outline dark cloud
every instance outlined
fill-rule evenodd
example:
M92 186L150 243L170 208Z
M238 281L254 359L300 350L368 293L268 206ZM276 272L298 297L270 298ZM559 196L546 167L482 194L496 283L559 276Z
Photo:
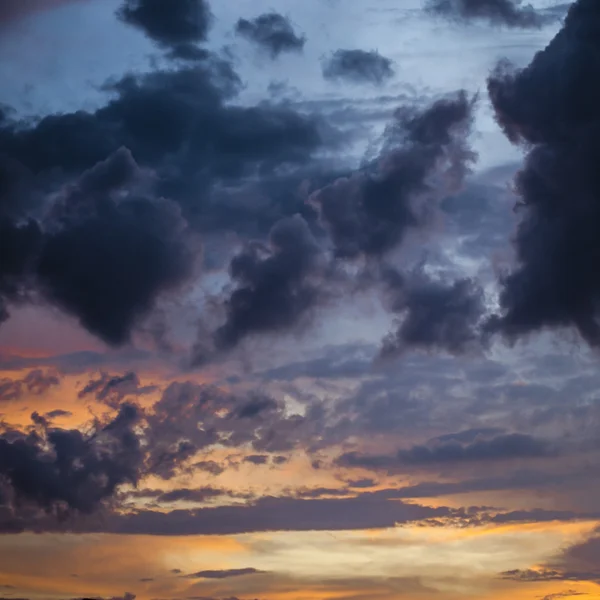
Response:
M324 77L329 80L339 80L343 79L358 82L365 82L380 85L395 75L394 62L375 51L367 51L356 49L341 49L336 51L329 57L323 61L322 70Z
M4 220L7 233L0 243L9 260L0 268L0 304L4 297L12 302L21 301L34 292L78 318L82 325L108 343L118 345L127 341L136 322L150 311L157 296L178 286L190 275L193 263L193 255L185 240L185 222L181 219L176 205L164 200L124 193L124 187L132 183L141 174L129 151L122 148L82 174L54 203L41 225L32 221L25 227Z
M335 461L338 465L351 468L355 467L392 472L407 466L449 465L467 462L487 462L556 457L559 453L559 449L549 441L524 434L514 433L506 433L490 437L479 435L472 441L463 444L458 439L450 440L431 439L426 445L416 445L409 448L399 450L395 456L385 455L369 455L353 452L343 454Z
M529 583L555 581L559 581L578 580L582 581L591 580L600 580L600 572L567 572L551 569L516 569L507 571L500 573L503 579Z
M53 419L63 417L67 417L72 416L73 413L60 409L55 409L53 410L48 412L43 416L49 419Z
M156 390L156 386L142 386L139 378L135 372L130 371L120 376L111 376L106 373L101 373L100 377L96 379L91 379L78 394L79 399L87 396L92 395L99 401L113 408L118 408L125 398L129 396L138 396L150 393Z
M206 39L212 20L210 8L206 0L171 0L167 3L162 0L125 0L117 12L118 17L124 22L140 29L150 38L161 46L175 48L180 46L203 41Z
M569 484L582 477L581 471L577 472L549 471L540 471L529 469L518 469L505 475L489 476L484 473L481 477L456 481L424 481L413 485L400 488L394 491L397 498L433 498L458 494L466 494L478 492L521 490L531 490L538 491L543 489L554 488ZM583 477L588 478L590 473L585 473Z
M600 128L600 88L595 83L600 66L595 57L599 47L597 33L600 22L600 5L590 0L578 0L570 8L562 29L543 51L537 53L529 66L517 71L504 64L499 65L488 81L488 90L499 123L510 140L528 150L527 158L515 181L515 188L520 198L518 210L521 219L514 239L518 265L503 277L500 301L502 313L490 323L491 330L499 330L511 339L545 328L574 326L588 343L595 346L600 342L599 314L600 288L596 258L600 252L598 229L600 221L600 188L596 166L600 152L598 132Z
M399 316L398 328L384 339L381 356L386 357L396 356L409 349L442 350L455 355L480 348L481 342L480 323L485 312L482 290L477 282L471 279L461 279L450 283L432 279L423 270L411 272L408 276L389 270L385 278L390 291L391 311Z
M4 259L0 265L0 318L8 317L8 304L41 298L76 316L83 326L112 345L128 342L133 328L152 311L158 296L177 287L189 276L192 262L188 225L197 231L214 233L226 230L263 235L284 215L308 211L303 201L301 169L308 165L317 151L326 146L336 135L319 118L283 105L267 104L247 108L230 103L240 83L230 64L209 54L195 66L128 76L106 85L113 98L98 110L51 115L37 121L14 121L7 112L0 113L0 144L3 149L0 172L0 250ZM21 179L38 194L34 220L14 211L24 206ZM282 172L283 167L296 167L298 173ZM59 199L49 202L49 192Z
M294 496L298 498L319 498L331 496L336 497L343 497L351 495L351 493L348 489L344 488L336 489L338 488L329 488L319 487L321 488L304 489L300 489L295 491Z
M260 15L253 19L239 19L236 25L236 33L256 44L268 53L273 59L287 52L302 52L307 38L296 33L289 19L276 12L271 12Z
M427 0L426 9L430 13L457 20L467 21L474 20L486 20L493 24L517 28L538 28L549 22L549 15L536 10L531 4L522 5L521 0Z
M143 465L143 456L139 438L134 431L140 419L140 411L132 405L123 405L113 420L105 424L97 424L93 432L83 433L78 430L57 429L47 426L42 419L34 419L42 425L30 433L13 436L6 434L0 435L0 482L7 484L15 510L25 503L30 503L52 513L59 515L71 512L90 513L98 509L103 502L110 499L121 484L137 482Z
M8 304L14 302L22 302L27 296L29 287L28 282L28 275L32 268L33 261L41 241L41 232L37 222L29 221L21 223L15 222L2 214L0 203L0 255L3 259L0 263L0 324L9 317Z
M277 404L273 399L265 397L266 398L254 398L239 408L239 409L235 415L236 418L253 418L265 411L278 408Z
M209 460L201 461L194 463L193 468L209 473L210 475L217 476L223 473L227 469L215 461Z
M231 278L239 283L226 302L227 321L215 332L215 344L218 350L227 350L237 345L242 339L251 334L275 332L294 327L315 305L319 296L319 290L311 278L318 266L319 250L315 240L306 223L301 217L297 216L280 222L271 230L269 246L250 244L245 251L234 258L230 265Z
M20 399L25 395L43 395L51 388L60 385L60 378L57 372L51 371L44 371L40 369L36 369L31 371L21 379L14 379L4 378L0 379L0 402L6 402Z
M47 234L36 267L36 274L42 294L52 302L78 318L83 326L109 344L119 345L128 341L135 324L153 308L154 301L160 293L175 289L191 275L194 259L191 248L185 244L186 223L182 220L176 205L165 200L132 196L116 199L107 195L131 175L122 162L131 163L131 155L125 150L116 153L81 176L75 189L67 198L58 225ZM84 197L86 201L84 207L79 206Z
M225 579L227 578L261 574L266 572L253 568L237 568L239 569L216 570L209 570L201 571L186 576L187 578L204 579Z
M250 463L256 465L263 465L267 464L269 458L268 455L250 455L244 458L244 462Z
M311 201L319 210L321 219L332 239L338 257L353 258L362 255L378 257L400 244L411 229L425 225L431 210L431 200L441 193L439 186L433 184L433 179L443 180L449 188L460 185L474 156L467 146L472 120L473 101L463 92L456 95L439 100L422 110L404 107L397 110L393 121L386 130L379 158L360 171L347 178L340 179L312 195Z
M160 503L167 503L183 501L188 502L205 502L225 494L224 490L210 487L197 488L196 489L182 488L159 494L156 498L156 501Z
M144 511L112 518L110 523L104 523L101 529L120 533L157 535L236 534L264 531L351 530L388 528L403 523L430 518L441 518L455 514L464 515L463 511L442 507L434 508L402 503L398 499L390 500L376 495L365 494L352 498L302 499L289 498L263 497L247 505L220 506L203 508L192 511L176 510L167 514L158 512Z

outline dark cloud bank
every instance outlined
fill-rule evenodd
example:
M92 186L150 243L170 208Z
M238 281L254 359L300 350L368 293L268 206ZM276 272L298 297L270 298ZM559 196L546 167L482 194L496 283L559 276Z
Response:
M484 20L496 25L502 25L515 28L538 28L552 20L551 15L539 12L529 4L524 4L519 0L427 0L426 9L429 13L460 21Z
M463 92L422 106L399 108L386 131L379 155L358 171L341 175L323 156L344 138L317 115L296 111L288 105L262 103L251 108L234 104L240 81L229 62L205 51L175 68L128 76L106 85L112 99L97 111L50 115L33 122L12 119L10 110L0 111L0 253L0 317L7 319L10 305L26 302L50 303L76 318L82 326L113 347L129 343L135 330L152 313L158 302L180 293L197 274L201 261L200 243L231 230L247 239L269 235L269 243L251 242L228 265L234 289L221 300L223 323L197 341L194 360L200 364L216 353L232 349L247 336L296 328L305 324L312 311L332 299L331 281L341 262L363 257L382 262L387 253L401 245L408 231L428 225L428 217L443 193L460 185L474 157L468 145L474 103ZM138 28L170 56L184 46L205 41L213 17L204 1L182 1L165 14L163 4L154 0L124 2L117 14L123 21ZM264 15L251 22L253 32L276 53L299 45L302 40L283 27L280 15ZM437 330L421 336L423 343L435 345L447 317L439 316ZM326 234L330 234L334 257L330 252ZM410 302L396 312L410 311ZM447 340L439 345L452 350Z
M356 171L341 173L331 170L299 200L288 190L307 173L323 172L319 156L339 139L317 116L297 112L286 105L237 106L233 102L240 83L230 64L209 53L174 69L128 76L110 85L111 99L97 111L52 115L32 123L12 119L9 110L0 111L0 316L7 319L9 304L44 301L60 308L110 345L122 345L162 296L178 292L196 273L199 237L238 228L246 233L244 249L229 263L232 290L222 303L225 319L202 347L217 352L231 349L249 335L292 329L325 301L331 276L341 266L364 264L400 322L384 342L383 355L397 354L410 347L462 352L479 342L484 308L481 288L474 281L434 279L423 270L401 273L389 266L389 258L413 231L427 226L442 196L460 187L475 157L468 145L474 101L461 92L423 106L398 108L384 135L378 155ZM574 325L591 345L599 343L600 280L595 269L600 249L597 162L598 97L596 49L600 24L600 7L590 0L580 0L571 7L563 29L526 69L516 72L502 64L487 82L497 118L510 140L530 149L517 183L523 214L516 237L518 267L502 279L501 311L483 329L513 338L544 327ZM230 447L251 447L256 453L287 453L302 441L317 449L322 442L322 405L313 403L305 416L287 415L281 402L265 397L240 398L194 384L172 384L148 415L125 399L144 393L134 373L115 378L103 375L81 391L117 409L112 421L94 423L89 433L53 427L47 417L33 414L31 427L25 431L3 430L0 436L0 511L4 529L20 530L30 514L92 513L110 504L119 488L151 474L167 479L201 450L218 443ZM339 499L263 499L248 507L222 507L165 514L146 512L115 518L115 531L167 533L223 533L287 527L291 513L297 528L313 529L326 521L334 528L390 526L408 520L454 516L452 510L376 502L371 495ZM556 449L531 435L498 434L475 440L437 440L433 445L411 447L390 458L345 454L339 464L394 469L396 465L554 457ZM204 3L181 3L188 8L162 19L156 2L126 2L119 14L168 52L204 41L211 20ZM54 383L37 375L2 392L11 397ZM283 198L255 206L249 191L258 179L263 192L284 189ZM242 203L220 203L222 191L236 186L242 190ZM216 475L220 467L203 460L199 468ZM247 240L269 231L268 243Z

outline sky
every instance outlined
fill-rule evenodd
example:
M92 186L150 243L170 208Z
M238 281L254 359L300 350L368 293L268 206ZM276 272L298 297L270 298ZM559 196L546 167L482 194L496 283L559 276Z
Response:
M36 600L554 600L579 596L600 599L600 372L600 183L595 166L600 158L600 5L595 1L419 0L0 0L0 389L0 598Z

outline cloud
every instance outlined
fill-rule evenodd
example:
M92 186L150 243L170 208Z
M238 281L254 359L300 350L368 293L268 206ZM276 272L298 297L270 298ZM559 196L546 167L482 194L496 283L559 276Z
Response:
M53 419L63 417L67 417L72 416L73 413L60 409L55 409L46 413L45 413L44 417L48 419Z
M409 486L402 487L398 491L398 496L404 498L428 498L477 492L516 490L537 490L558 487L575 479L582 478L582 472L548 472L526 469L516 471L505 476L483 476L466 480L442 482L434 481L425 481ZM583 478L588 476L584 473Z
M411 107L398 108L391 123L386 129L380 156L365 168L314 193L310 201L319 211L321 220L331 237L336 255L341 258L355 258L359 256L380 257L400 244L411 229L424 226L430 216L431 200L443 192L432 181L444 182L441 187L453 188L460 185L474 156L467 143L472 121L473 102L463 92L436 101L422 110Z
M122 148L82 174L54 204L41 225L34 221L23 227L11 221L5 221L8 232L2 243L7 246L8 266L0 268L0 301L25 301L32 294L37 294L79 319L82 325L109 344L118 345L128 341L135 324L152 309L156 296L177 287L192 273L193 256L185 238L186 223L181 219L177 206L167 200L141 196L124 190L139 174L139 170L129 151Z
M356 49L339 49L323 61L322 70L324 78L330 80L347 80L361 83L362 82L380 85L395 75L394 62L375 51L367 51Z
M207 460L205 461L199 461L193 464L193 466L195 469L209 473L210 475L217 476L223 473L227 469L215 461L211 460Z
M33 260L38 249L41 239L41 234L38 224L33 221L18 224L2 214L2 200L0 196L0 254L4 257L0 265L0 324L9 318L8 304L12 302L22 302L27 296L28 287L26 277L32 267Z
M195 535L238 534L265 531L351 530L389 528L396 524L464 513L445 507L434 508L402 503L398 500L390 500L373 495L365 494L354 498L308 499L280 498L265 496L247 505L207 507L191 511L176 510L166 514L152 511L138 511L132 514L113 517L101 526L102 531L110 530L115 533L159 535ZM100 527L90 522L82 526L95 528Z
M72 511L89 514L97 510L105 500L109 500L120 485L126 482L135 484L140 476L143 464L143 455L138 436L133 432L140 419L140 412L134 405L125 404L113 420L103 424L98 423L90 433L83 433L78 430L51 428L40 419L35 419L42 426L28 434L11 432L0 435L0 481L7 485L12 507L15 511L28 503L60 516Z
M250 463L256 465L263 465L267 464L268 460L268 455L250 455L244 458L244 462Z
M529 583L554 581L577 580L585 581L586 580L596 580L600 579L600 573L596 572L566 572L550 569L526 569L524 570L517 569L507 571L500 573L503 579Z
M498 121L509 140L528 150L523 168L516 177L515 188L520 198L518 208L520 220L514 240L518 265L503 276L500 300L501 312L490 324L490 328L512 339L547 328L574 327L592 347L600 343L597 308L600 304L600 284L596 257L600 251L598 228L600 217L597 199L600 194L595 164L600 153L597 132L600 122L598 99L600 90L595 84L598 65L593 59L598 45L595 37L587 34L600 16L600 8L596 3L580 0L572 4L561 30L542 52L537 53L528 68L517 71L505 63L499 64L488 80L488 90Z
M394 271L388 271L385 278L391 295L390 302L392 311L399 316L397 329L384 339L380 355L384 358L396 356L408 349L443 350L455 355L479 348L481 343L480 323L485 312L483 292L478 283L471 279L462 279L449 283L431 278L421 270L413 272L406 276Z
M103 180L104 176L111 177L110 168L124 156L130 154L123 151L115 154L81 176L78 193L90 195L93 203L95 190L87 186L98 186L97 208L85 206L83 215L79 215L79 206L67 206L62 221L64 225L46 236L38 261L36 274L42 294L52 302L78 318L83 326L109 344L120 345L129 341L132 329L139 320L150 312L158 294L178 288L191 274L194 260L191 248L185 243L186 227L175 204L162 199L135 197L117 200L103 195L114 182ZM97 171L107 171L101 176Z
M513 433L504 433L490 437L479 435L472 441L463 444L458 439L450 440L431 439L426 445L416 445L409 448L399 450L395 456L385 455L369 455L353 452L342 454L335 462L340 466L351 468L362 468L392 472L406 466L450 465L468 462L487 462L554 457L558 455L558 448L548 441L525 434Z
M270 12L258 16L253 19L239 19L235 28L237 35L244 37L264 50L274 59L287 52L302 52L307 38L296 33L289 19L276 12Z
M226 301L226 321L215 333L215 345L218 350L228 350L234 347L245 337L254 333L266 333L289 329L298 324L317 303L320 296L318 288L311 276L316 274L319 264L319 248L305 221L299 215L279 222L271 231L269 248L258 244L249 244L246 250L234 258L230 265L230 273L233 280L239 283Z
M199 247L194 232L216 233L228 230L263 235L283 216L307 211L300 190L304 175L300 174L317 151L331 144L337 135L316 116L281 105L237 106L230 102L239 88L239 80L229 63L210 55L193 66L128 76L106 85L114 97L94 112L81 111L47 116L37 121L13 121L7 112L0 113L0 141L10 164L0 172L0 250L5 258L0 266L0 320L8 318L8 305L43 299L78 318L83 326L109 344L118 345L129 341L133 329L152 312L158 296L179 287L190 275ZM34 207L26 210L12 200L22 183L33 189Z
M253 568L236 568L238 569L216 570L207 570L187 575L184 577L198 579L225 579L234 577L238 577L261 574L266 572Z
M427 0L426 9L429 13L461 21L486 20L495 25L502 25L515 28L538 28L549 21L548 15L539 12L529 4L522 6L521 0Z
M587 593L583 592L579 592L575 590L564 590L566 591L549 594L543 597L542 600L557 600L561 598L566 598L575 596L588 595Z
M184 488L180 488L169 491L147 489L143 490L137 490L128 494L128 498L151 498L157 503L188 502L202 503L224 495L232 495L225 490L208 486L204 486L196 489Z
M138 396L150 393L156 390L156 386L141 386L139 378L135 372L130 371L121 376L111 376L103 372L99 378L90 380L78 393L79 399L93 394L97 401L101 402L112 408L118 408L125 398L129 396Z
M163 0L124 0L123 5L118 9L117 14L122 21L141 30L152 40L163 47L175 48L193 43L205 41L212 22L212 15L208 3L204 0L172 0L166 4Z
M44 371L40 369L36 369L31 371L21 379L14 379L4 378L0 379L0 402L6 402L18 400L25 395L44 395L50 388L60 385L60 378L58 373L54 371Z
M175 382L167 387L147 418L148 461L152 472L166 479L173 477L179 467L200 452L218 444L230 448L249 448L258 453L282 453L306 443L312 436L316 438L320 428L318 406L308 407L306 416L286 414L285 402L273 398L269 409L250 416L239 417L240 407L264 397L264 395L253 393L243 396L227 392L214 386ZM224 467L211 461L201 460L197 468L218 475ZM186 415L185 419L180 418L182 414Z

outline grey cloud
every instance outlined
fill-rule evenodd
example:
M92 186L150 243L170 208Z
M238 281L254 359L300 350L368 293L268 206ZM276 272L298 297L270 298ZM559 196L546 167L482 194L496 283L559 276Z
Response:
M116 408L129 396L139 396L153 392L157 389L155 386L141 386L139 378L135 372L129 371L122 375L111 376L103 371L99 378L90 380L78 393L78 398L84 398L92 394L100 402L105 403L108 407Z
M239 577L251 575L256 575L265 573L266 572L253 568L237 568L239 569L217 570L209 570L201 571L184 576L188 578L201 579L225 579L233 577Z
M396 524L463 513L446 507L434 508L403 504L397 500L390 500L367 496L343 499L300 499L264 497L248 505L203 508L193 511L172 511L166 514L141 510L134 514L111 518L111 524L106 524L111 531L120 533L158 535L231 534L264 531L350 530L388 528Z
M409 448L399 450L395 456L389 455L369 455L353 452L343 454L335 461L338 465L351 468L356 467L394 472L408 466L449 465L467 462L503 461L518 459L530 459L556 457L559 453L559 448L549 441L536 438L530 435L515 433L506 433L487 438L482 436L468 443L461 443L457 440L447 441L432 440L426 445L416 445Z
M239 284L226 301L227 318L225 323L215 332L215 344L218 350L227 350L233 348L244 338L253 333L266 333L291 328L307 315L317 302L320 292L311 278L318 270L319 248L305 221L299 216L280 221L270 232L270 248L253 244L232 260L230 267L231 277Z
M200 461L193 464L194 468L208 473L214 476L217 476L223 473L227 469L215 461L209 460L204 461Z
M273 59L287 52L301 52L306 42L306 37L296 33L289 19L276 12L270 12L258 16L253 19L239 19L236 25L236 33L252 42L267 52Z
M110 499L120 485L126 482L135 484L140 476L143 464L143 457L139 439L133 431L140 418L139 410L131 405L123 405L113 420L104 424L97 424L93 432L84 434L78 430L68 430L48 427L42 422L42 428L12 439L6 434L0 435L0 478L7 483L15 510L23 503L29 502L59 516L71 512L92 513L106 500Z
M65 417L72 416L72 414L70 411L66 411L61 409L54 409L54 410L47 412L44 416L48 419L53 419L61 417Z
M250 455L244 458L244 462L250 463L256 465L263 465L267 464L268 460L268 455Z
M488 89L498 122L511 142L527 149L525 162L515 179L520 221L514 238L517 266L501 277L500 314L490 322L490 329L504 334L510 341L546 328L573 327L587 343L594 346L600 343L600 332L597 319L599 288L596 256L599 190L595 166L599 152L597 131L600 121L597 99L600 93L597 81L598 65L594 58L598 44L595 34L600 16L598 3L588 0L578 0L571 5L562 28L544 50L537 53L527 67L519 70L504 62L500 63L488 79Z
M436 186L430 186L433 178L444 179L451 188L459 187L475 156L468 146L468 138L472 122L473 101L463 92L438 100L421 110L413 107L402 107L397 110L391 123L386 129L380 156L363 169L346 178L342 178L311 195L311 201L319 211L321 220L331 237L336 255L341 258L352 259L362 255L378 258L401 244L408 232L427 223L430 216L432 200L443 192Z
M124 22L141 30L152 40L162 46L176 48L205 40L212 22L212 15L207 0L172 0L166 3L162 0L124 0L123 4L118 10L117 15Z
M356 49L339 49L323 61L322 69L324 78L330 80L348 80L358 82L364 82L381 85L395 74L394 64L392 60L385 57L376 51L367 51Z
M522 5L521 0L427 0L426 9L429 13L446 17L452 19L465 21L476 20L486 20L492 24L524 29L531 28L538 28L551 21L550 15L537 10L530 4Z
M398 355L409 349L443 350L455 354L480 349L482 344L480 325L485 313L483 291L477 282L471 279L462 279L449 283L431 278L423 272L419 271L406 275L391 271L385 276L389 289L391 310L400 316L398 327L384 339L380 356L387 358Z
M3 112L0 119L0 141L8 157L33 175L28 179L36 186L38 176L61 172L61 179L42 193L70 190L41 223L4 214L8 195L0 184L0 249L5 259L0 267L0 298L2 318L8 317L8 305L25 301L39 292L45 300L78 317L83 326L110 344L125 344L140 320L151 312L159 293L171 292L190 276L193 260L187 228L215 231L231 228L238 215L243 226L269 228L279 217L296 212L302 201L289 194L289 178L279 174L280 167L308 165L316 151L327 145L321 120L281 105L237 106L227 102L238 88L239 80L229 64L210 55L195 66L128 76L107 86L114 98L96 111L47 116L36 122L13 121ZM243 192L244 201L237 206L213 200L225 181L243 188L246 179L261 174L260 185L282 187L278 194L267 195L272 207L252 206L253 196ZM148 197L133 193L151 167L154 177ZM132 246L145 252L130 251Z

